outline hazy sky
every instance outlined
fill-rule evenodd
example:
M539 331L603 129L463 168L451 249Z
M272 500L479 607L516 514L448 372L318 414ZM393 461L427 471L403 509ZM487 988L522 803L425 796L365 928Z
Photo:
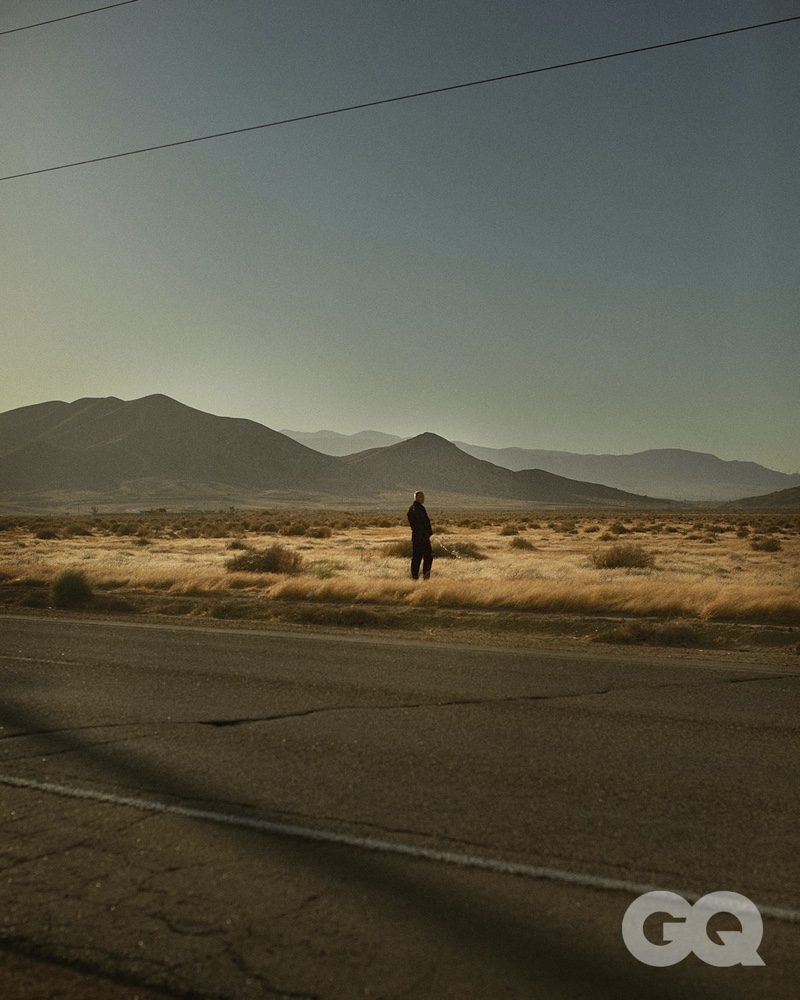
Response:
M800 197L800 21L745 33L1 183L3 353L0 375L0 411L47 400L114 395L128 400L159 391L214 414L247 417L277 429L435 433L477 444L618 453L675 446L800 472ZM800 14L800 0L165 0L140 0L123 7L0 37L0 172L4 175ZM0 31L96 7L111 0L2 0Z

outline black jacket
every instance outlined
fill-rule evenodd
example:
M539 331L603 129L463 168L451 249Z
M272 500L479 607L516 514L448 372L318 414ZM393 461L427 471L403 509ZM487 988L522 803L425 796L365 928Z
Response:
M429 539L433 532L431 524L426 509L423 504L415 500L407 512L407 516L412 532L412 539Z

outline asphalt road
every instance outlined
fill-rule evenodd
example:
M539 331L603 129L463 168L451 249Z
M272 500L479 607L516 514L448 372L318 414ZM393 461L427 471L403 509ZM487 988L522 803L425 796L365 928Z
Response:
M800 830L798 804L800 670L650 658L564 655L247 631L0 617L0 940L130 982L207 997L380 998L453 998L796 997L800 973ZM636 960L623 943L620 923L629 904L649 886L696 897L712 891L736 891L757 903L765 917L760 966L713 967L692 954L671 967L656 968ZM740 929L735 917L718 916L708 926L715 930ZM655 917L645 932L657 944L664 918Z

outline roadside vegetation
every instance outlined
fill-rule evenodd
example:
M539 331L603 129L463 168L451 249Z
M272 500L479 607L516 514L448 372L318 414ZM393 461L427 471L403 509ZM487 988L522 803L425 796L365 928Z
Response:
M53 605L58 608L69 608L84 605L92 599L93 593L91 586L84 571L73 569L63 569L55 576L50 587L49 595Z
M67 516L7 516L0 519L0 601L7 606L86 608L239 618L270 618L281 606L292 620L358 624L397 623L399 610L430 608L483 612L561 613L707 621L756 622L800 626L800 516L704 513L620 514L533 512L449 512L435 517L434 570L430 581L414 582L408 577L409 537L404 515L329 511L245 511ZM630 628L616 641L633 642L643 631ZM682 634L673 628L662 632L665 641L677 642Z

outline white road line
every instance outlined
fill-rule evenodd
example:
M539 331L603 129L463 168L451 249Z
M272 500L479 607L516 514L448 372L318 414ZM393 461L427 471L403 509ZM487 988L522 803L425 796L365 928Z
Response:
M221 813L155 801L0 774L0 783L13 787L30 789L72 798L88 800L124 806L148 812L170 814L279 835L410 857L418 859L509 875L562 882L589 888L621 891L638 895L650 892L663 891L663 887L546 867L540 867L424 847L281 823L233 814ZM762 916L800 924L800 911L756 903ZM672 889L692 903L706 894Z

